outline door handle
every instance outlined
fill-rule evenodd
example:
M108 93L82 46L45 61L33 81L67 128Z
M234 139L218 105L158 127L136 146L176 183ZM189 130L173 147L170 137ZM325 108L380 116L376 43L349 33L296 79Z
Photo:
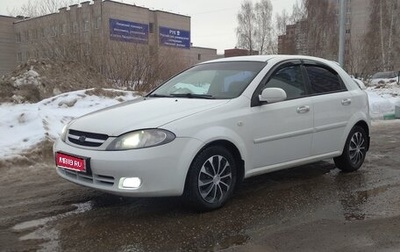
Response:
M310 107L308 106L301 106L297 108L297 113L302 114L306 113L310 111Z
M341 105L347 106L351 104L351 99L349 98L345 98L347 99L343 99L341 103L343 104Z

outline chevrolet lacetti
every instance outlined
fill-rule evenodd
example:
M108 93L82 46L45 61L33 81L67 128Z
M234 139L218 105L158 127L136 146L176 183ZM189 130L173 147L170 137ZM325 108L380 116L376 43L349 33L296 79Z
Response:
M219 59L198 64L177 75L143 97L82 116L65 126L60 137L54 144L54 153L57 173L65 179L80 185L119 195L137 197L182 196L197 209L210 210L221 207L230 197L242 180L257 175L332 158L337 167L345 172L355 171L363 164L369 145L370 118L367 95L337 63L315 57L274 55L276 56L250 56Z

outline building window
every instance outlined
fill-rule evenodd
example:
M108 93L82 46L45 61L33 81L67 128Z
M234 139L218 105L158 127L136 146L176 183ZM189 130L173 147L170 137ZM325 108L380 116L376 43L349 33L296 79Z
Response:
M22 52L18 52L17 55L17 60L18 62L22 62Z
M101 25L101 17L97 17L95 23L95 29L99 29Z
M21 34L22 33L18 32L16 34L16 42L19 43L21 42Z
M55 37L57 34L57 27L56 26L52 26L50 29L50 35L51 37Z
M149 23L149 33L154 33L154 23Z
M90 44L88 43L84 43L82 46L82 54L86 56L90 55Z
M42 28L40 30L40 37L43 38L45 37L45 30L46 29Z
M86 31L84 32L89 31L89 21L85 19L83 22L83 30Z
M36 40L37 38L38 40L38 33L37 29L34 29L32 32L32 39Z
M59 27L60 30L62 35L66 34L67 32L67 26L64 22L64 24L60 24Z
M350 32L351 30L350 29L346 29L346 33L348 34L352 33Z
M78 23L76 22L74 22L72 26L73 33L78 33Z
M201 60L201 54L198 54L198 60Z
M24 35L25 41L29 41L30 40L29 31L28 30L24 32Z

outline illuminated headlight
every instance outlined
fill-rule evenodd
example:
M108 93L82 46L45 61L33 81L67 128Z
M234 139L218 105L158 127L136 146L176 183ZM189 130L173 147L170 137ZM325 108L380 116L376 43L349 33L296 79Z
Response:
M67 131L68 125L64 125L64 127L63 127L61 132L60 135L61 140L64 142L66 141Z
M170 142L175 139L175 135L169 131L158 129L146 129L144 130L135 131L124 134L118 137L113 141L110 144L107 148L107 150L119 150L138 149L145 148L162 145Z
M125 178L127 177L122 177L119 182L119 188L122 189L138 189L141 185L141 179L137 177L131 177Z

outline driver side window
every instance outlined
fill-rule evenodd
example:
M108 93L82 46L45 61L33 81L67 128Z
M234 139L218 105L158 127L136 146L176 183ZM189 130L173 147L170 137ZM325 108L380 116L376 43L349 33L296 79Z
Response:
M266 84L265 88L269 88L274 87L283 89L286 92L288 100L298 98L306 95L306 90L304 80L302 74L300 65L294 65L290 66L284 67L274 73Z

